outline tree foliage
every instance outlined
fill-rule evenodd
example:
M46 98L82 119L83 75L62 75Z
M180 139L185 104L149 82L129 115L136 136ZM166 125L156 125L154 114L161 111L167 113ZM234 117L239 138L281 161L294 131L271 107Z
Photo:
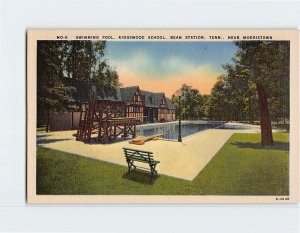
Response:
M247 121L251 124L257 117L257 97L255 87L253 83L248 81L245 76L239 74L240 68L236 66L227 64L223 66L225 73L219 77L217 82L212 89L210 98L209 102L209 106L208 117L218 120L229 121L233 120L236 121Z
M271 121L278 121L283 118L289 118L289 42L285 41L240 41L235 43L238 47L238 51L233 59L233 63L224 65L225 74L219 77L219 79L212 90L209 102L209 113L210 117L215 118L219 117L224 120L244 120L248 118L250 122L259 117L262 135L262 144L273 144Z
M67 86L64 80L67 78L75 82L79 81L88 85L92 83L97 85L99 93L101 96L113 94L116 85L119 85L119 81L117 72L111 68L106 60L104 59L106 43L105 41L92 41L38 41L37 48L37 99L38 119L44 122L38 122L38 124L44 123L50 112L59 112L71 110L75 107L70 101L70 96L76 96L76 89L71 85Z
M172 100L176 109L176 115L178 115L179 111L179 96L181 96L181 114L183 119L187 119L192 120L200 119L204 115L204 111L203 100L201 95L197 89L193 89L192 87L185 84L183 84L181 88L175 92L172 96Z

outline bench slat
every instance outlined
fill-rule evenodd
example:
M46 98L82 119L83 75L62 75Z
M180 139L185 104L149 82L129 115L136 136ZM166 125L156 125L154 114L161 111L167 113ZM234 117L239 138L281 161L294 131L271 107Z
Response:
M140 153L152 155L154 153L143 152L145 151L133 150L129 150L125 149L123 150L129 153L138 152Z
M132 151L140 152L149 154L153 154L153 152L146 151L129 148L125 148L124 146L123 150Z
M153 158L153 155L150 155L137 152L131 153L125 152L125 154L129 156L136 155L140 156Z
M136 156L132 156L130 157L125 157L128 158L130 160L141 162L155 164L155 163L159 163L160 162L152 159L150 160L146 159Z
M155 160L151 157L150 159L148 156L134 155L124 155L128 158L133 158L133 159L137 158L141 158L148 161L152 161Z

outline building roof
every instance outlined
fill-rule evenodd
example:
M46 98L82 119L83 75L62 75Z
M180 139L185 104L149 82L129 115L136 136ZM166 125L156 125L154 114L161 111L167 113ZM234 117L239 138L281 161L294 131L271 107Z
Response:
M69 97L71 101L85 103L90 101L90 96L96 96L98 100L105 100L122 101L121 93L119 87L111 88L110 90L108 89L105 90L105 93L101 93L101 92L97 87L95 83L91 83L89 84L85 81L77 80L75 81L69 78L64 78L63 83L67 86L71 86L75 88L77 92L71 93L73 94Z
M77 90L69 96L69 100L73 102L78 102L76 101L83 102L88 102L89 100L89 88L90 90L88 83L85 81L78 80L74 80L71 78L64 78L62 81L65 86L70 86L75 88Z
M172 100L166 97L166 100L168 108L169 109L175 110L176 109L174 105L173 104Z
M131 103L134 95L139 88L138 86L124 87L115 87L110 90L106 89L106 94L101 93L94 83L89 84L85 81L76 80L76 82L70 78L64 78L63 83L67 86L72 86L77 90L69 97L71 102L79 102L84 103L89 102L91 96L97 96L98 101L99 100L123 101L127 104ZM158 108L160 105L163 97L165 96L164 93L156 93L140 90L142 98L146 107L154 107ZM170 99L166 97L166 101L168 109L175 109L174 105Z
M117 87L110 89L111 90L106 89L106 94L101 97L98 93L97 95L97 99L100 100L106 100L119 101L123 101L121 96L121 92L119 87Z
M164 97L164 93L155 93L141 90L141 94L143 95L144 102L146 107L159 107L161 103L162 98Z
M133 98L134 95L139 87L137 86L133 86L131 87L126 87L120 88L121 99L126 103L129 104L132 102Z

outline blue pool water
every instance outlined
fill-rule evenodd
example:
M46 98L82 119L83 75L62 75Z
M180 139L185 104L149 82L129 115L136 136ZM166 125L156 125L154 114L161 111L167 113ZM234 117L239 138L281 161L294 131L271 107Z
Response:
M137 130L137 136L148 136L156 134L164 134L164 136L162 136L162 138L174 140L178 138L178 122L177 124L173 124L162 126L154 126L149 128L149 127L142 129L142 128ZM213 128L215 128L223 124L219 123L209 124L194 124L190 123L188 124L183 124L181 127L181 132L182 138L186 137L199 132Z

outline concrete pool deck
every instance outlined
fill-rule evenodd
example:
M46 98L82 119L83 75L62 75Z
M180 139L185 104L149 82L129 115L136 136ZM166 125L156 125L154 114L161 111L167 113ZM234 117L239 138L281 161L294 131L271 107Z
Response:
M37 133L37 144L43 147L74 154L81 156L108 162L124 166L127 166L123 152L122 147L129 147L153 152L155 159L160 161L157 167L158 173L186 180L193 180L208 163L232 135L234 133L259 133L260 129L259 126L235 123L226 123L222 129L211 129L203 131L183 139L181 143L174 141L160 140L147 142L143 145L137 145L129 144L128 140L109 144L90 144L76 141L75 138L71 135L77 131L70 131L48 132L50 133L40 132Z

